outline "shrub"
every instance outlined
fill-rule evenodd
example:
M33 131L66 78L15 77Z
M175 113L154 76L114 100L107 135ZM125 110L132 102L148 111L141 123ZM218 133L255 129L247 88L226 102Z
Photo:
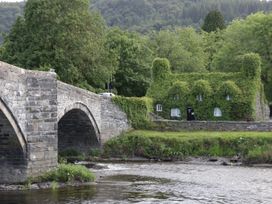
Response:
M76 181L83 182L87 182L94 181L94 176L90 171L89 169L84 166L80 165L68 164L60 164L57 168L46 173L42 176L38 178L39 181L44 182L52 181L57 182L72 182Z

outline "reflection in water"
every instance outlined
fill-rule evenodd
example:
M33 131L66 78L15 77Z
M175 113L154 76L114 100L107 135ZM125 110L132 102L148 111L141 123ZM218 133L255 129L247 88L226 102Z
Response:
M72 187L55 190L43 190L16 192L0 192L0 203L23 204L46 203L50 204L56 203L60 204L65 203L82 203L86 204L91 203L238 203L244 203L248 204L253 203L272 203L272 169L216 166L194 165L188 165L175 163L135 164L107 164L108 169L98 169L94 170L99 178L97 183L90 186Z
M81 203L81 201L87 200L91 200L95 194L96 190L95 186L85 186L81 187L71 187L55 190L47 189L49 190L41 190L25 191L2 193L0 193L0 203L3 204L8 203L17 204L37 204L35 203L43 204L47 203L50 204L61 203L59 204L66 203Z

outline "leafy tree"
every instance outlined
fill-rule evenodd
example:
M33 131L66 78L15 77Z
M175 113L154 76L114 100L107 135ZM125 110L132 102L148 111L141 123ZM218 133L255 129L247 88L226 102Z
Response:
M207 32L210 32L224 29L225 28L225 24L223 15L217 10L215 10L208 13L204 20L204 25L203 23L202 29Z
M1 59L10 63L29 69L44 69L44 67L51 67L55 69L61 80L77 85L83 86L87 88L104 86L104 82L112 70L109 65L110 61L106 60L108 55L104 48L105 38L105 27L104 22L98 14L93 12L89 12L89 0L75 0L71 1L61 0L28 0L25 6L25 11L24 18L18 18L9 35L5 40L2 52Z
M175 72L183 72L206 71L205 67L207 62L207 56L204 51L203 46L204 41L201 35L197 33L193 28L184 28L182 29L177 29L173 31L168 30L157 32L159 33L153 33L150 38L150 46L153 50L156 56L162 58L166 58L170 61L172 70Z
M222 71L237 71L241 70L242 66L242 56L247 53L253 52L259 54L261 58L262 62L262 79L265 85L265 89L267 97L272 102L272 14L257 13L249 16L244 20L235 20L231 25L227 27L226 31L223 36L224 40L224 44L223 45L215 56L211 66L216 69Z
M217 31L208 33L208 32L201 31L203 32L201 33L204 41L203 47L208 59L207 59L208 61L206 65L206 69L209 71L214 71L214 67L212 65L214 58L218 51L220 50L224 43L223 34L225 30L219 30Z
M117 64L116 71L114 78L114 87L116 88L119 95L128 96L144 96L149 85L151 80L151 73L152 53L150 49L145 46L147 40L135 33L126 32L116 28L109 31L107 35L107 46L111 54L116 57Z

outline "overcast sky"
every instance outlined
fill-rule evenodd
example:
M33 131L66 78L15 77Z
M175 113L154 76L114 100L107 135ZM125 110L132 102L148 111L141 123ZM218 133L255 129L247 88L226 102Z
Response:
M0 0L0 2L19 2L24 0Z

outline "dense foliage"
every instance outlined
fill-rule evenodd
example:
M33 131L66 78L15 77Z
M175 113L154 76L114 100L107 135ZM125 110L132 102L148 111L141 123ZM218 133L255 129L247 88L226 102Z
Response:
M213 56L213 60L212 64L213 68L218 70L227 72L230 71L239 71L242 65L241 63L241 55L251 52L257 53L260 55L262 63L262 79L264 83L266 95L270 102L272 99L272 35L272 13L268 14L261 13L257 13L249 16L243 20L236 20L231 23L223 34L223 42L221 47L217 49L217 53Z
M221 157L231 157L239 155L244 163L272 163L272 138L270 133L260 132L167 132L145 131L134 131L125 134L117 138L115 138L107 142L104 147L104 155L114 157L142 157L150 159L167 160L182 160L190 156L197 156L212 157L216 156Z
M204 21L202 28L204 31L209 32L220 30L224 29L225 27L224 17L222 15L219 11L215 10L210 12L209 12L205 18Z
M162 58L166 58L170 61L171 65L171 69L175 72L187 72L204 71L207 63L207 56L204 50L204 45L203 47L204 41L203 36L199 34L192 28L178 28L180 29L162 31L155 33L150 34L150 45L149 45L154 52L155 56Z
M115 28L108 31L107 38L106 47L114 60L115 66L115 73L112 78L114 85L114 87L119 95L128 96L139 96L137 97L145 96L146 91L149 86L151 82L151 67L153 56L152 52L149 47L146 46L147 38L143 37L136 33L131 33L123 31L119 29Z
M93 0L92 7L100 11L107 22L109 26L119 26L119 27L131 30L136 30L142 32L148 32L151 30L159 30L169 28L176 26L190 26L199 27L203 24L205 16L211 11L216 9L220 11L228 22L232 21L235 18L244 17L252 13L259 11L272 11L272 2L261 1L257 0L192 0L167 0L110 0Z
M257 0L198 0L183 0L185 1L177 0L169 0L171 1L160 0L91 0L92 8L98 10L103 16L109 26L118 26L122 28L144 32L148 32L151 30L159 30L176 26L190 26L199 27L203 24L205 16L211 11L216 9L220 11L228 22L232 21L235 18L244 17L252 13L259 11L272 11L272 2L261 1ZM8 31L18 15L22 15L24 3L0 3L0 32L4 32Z
M4 2L0 3L0 42L1 43L3 39L3 37L1 34L5 34L8 33L11 27L15 21L18 16L22 15L24 6L24 3L2 3Z
M256 95L258 94L262 95L263 93L260 76L260 59L258 55L250 53L243 56L241 64L245 67L242 72L224 73L220 72L204 73L183 73L181 74L169 73L167 69L156 68L162 66L157 61L163 61L163 59L156 59L153 63L153 70L157 73L157 69L161 70L160 75L154 74L154 77L159 77L154 79L149 90L148 88L147 96L153 98L154 102L154 107L158 104L162 104L162 112L156 112L162 117L170 119L171 117L171 109L179 108L181 112L181 117L178 119L187 119L186 111L189 107L195 109L195 115L197 120L256 120ZM214 109L219 107L222 112L222 116L218 117L214 117ZM261 103L265 103L263 97ZM165 76L162 79L161 75Z
M152 100L149 98L145 98L147 97L142 98L130 97L131 98L123 97L114 97L113 100L127 115L129 121L132 127L136 129L145 129L149 127L150 127L151 123L149 115L152 111Z
M104 83L112 71L108 53L104 48L105 38L105 27L103 19L96 13L89 11L89 4L88 0L76 0L68 2L64 0L28 0L25 6L24 18L18 18L9 35L5 40L0 58L4 61L22 67L30 69L38 69L45 70L53 67L61 80L72 84L82 86L86 88L92 88L89 86L104 87Z

